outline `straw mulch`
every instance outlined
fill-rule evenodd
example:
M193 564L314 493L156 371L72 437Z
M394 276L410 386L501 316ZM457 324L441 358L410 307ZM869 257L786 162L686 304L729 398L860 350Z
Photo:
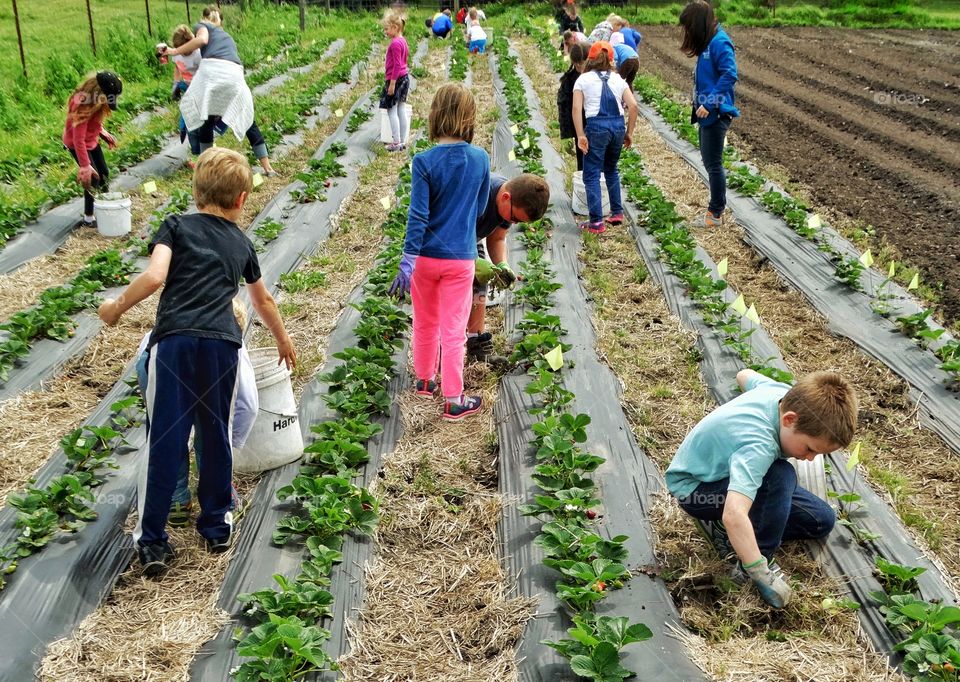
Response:
M535 606L529 599L509 599L507 580L500 562L496 529L501 516L501 499L497 492L496 449L491 407L462 423L447 423L440 420L441 402L406 394L398 397L404 421L404 436L386 461L376 489L381 498L381 523L376 536L378 553L375 563L366 570L367 595L357 623L351 623L351 652L340 661L346 680L508 681L516 678L514 649ZM473 91L478 103L478 143L489 145L494 120L491 76L484 59L473 59ZM466 390L481 393L488 406L496 400L496 378L484 364L468 365L464 375ZM487 329L500 337L503 313L497 308L487 310Z
M191 529L171 529L171 541L178 554L176 562L161 580L146 580L136 562L123 574L108 601L84 620L68 639L55 643L48 652L41 670L43 679L100 680L183 680L197 651L230 620L216 605L218 594L232 551L226 555L208 554L200 537ZM350 290L361 281L378 251L378 227L386 213L375 199L390 191L403 160L402 155L382 156L361 172L361 189L341 207L339 226L319 253L350 254L352 266L338 269L321 268L330 276L323 288L288 297L297 312L284 318L301 358L293 381L298 394L324 361L322 349ZM308 156L304 149L315 148L340 120L324 123L309 134L306 145L285 160L278 187L286 184ZM260 477L256 476L237 476L234 481L242 498L249 499ZM346 107L371 84L372 71L334 106ZM262 191L254 195L260 210L271 197L271 193ZM312 259L303 269L316 269L323 259ZM253 207L245 222L249 222L258 209ZM132 514L127 526L131 529L134 521Z
M715 260L729 259L728 283L756 305L765 329L780 348L787 363L798 376L815 371L830 369L840 372L854 386L860 402L860 422L856 439L864 441L863 460L868 478L909 524L918 545L932 549L934 559L944 566L956 592L960 586L960 502L953 493L960 484L960 458L935 435L920 426L907 384L881 363L866 356L853 342L830 335L827 323L800 294L786 285L771 266L742 243L742 228L728 215L722 230L699 230L695 236ZM643 120L638 123L634 140L645 161L648 173L677 205L677 209L687 220L699 216L708 200L708 192L689 166L670 151Z
M656 550L661 573L671 589L685 625L692 630L681 635L697 664L717 679L732 679L735 671L753 668L746 679L888 680L888 672L881 656L868 652L855 615L850 612L827 613L821 606L822 599L844 592L842 586L828 579L798 547L785 547L778 557L786 572L802 581L803 587L789 608L776 612L765 605L753 589L737 589L727 580L731 566L719 558L668 494L663 494L654 506L650 521L657 537ZM686 434L713 406L700 378L693 334L683 329L677 319L670 314L656 285L649 279L630 235L617 230L589 243L584 250L584 279L594 299L599 353L622 380L624 408L638 441L663 470ZM806 673L812 664L819 672L813 677ZM786 642L770 641L782 637Z

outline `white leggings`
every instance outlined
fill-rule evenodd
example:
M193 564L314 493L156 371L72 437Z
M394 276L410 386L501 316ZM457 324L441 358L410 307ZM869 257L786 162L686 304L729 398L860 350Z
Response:
M408 135L409 125L404 104L400 102L388 109L388 114L393 142L398 144L405 143Z

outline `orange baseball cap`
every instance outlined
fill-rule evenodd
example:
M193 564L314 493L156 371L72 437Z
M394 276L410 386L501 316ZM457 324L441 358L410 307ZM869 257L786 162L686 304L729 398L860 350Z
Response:
M611 61L614 59L614 50L612 45L606 41L596 41L591 47L588 53L588 59L594 59L599 55L601 51L606 51L608 56Z

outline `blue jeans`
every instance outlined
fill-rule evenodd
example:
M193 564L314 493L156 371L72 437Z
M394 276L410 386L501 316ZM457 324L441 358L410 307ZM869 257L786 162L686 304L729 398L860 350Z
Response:
M775 461L766 474L753 502L749 515L760 551L768 560L772 559L775 551L785 541L825 538L833 529L836 521L836 513L830 505L797 484L796 472L791 464L784 458ZM729 477L718 481L701 483L689 497L679 500L680 506L689 514L698 519L712 521L722 520L724 504L728 490Z
M590 221L595 223L603 220L602 198L599 181L601 170L604 174L610 202L610 215L618 215L623 213L619 175L617 167L625 135L625 125L622 117L607 117L595 116L587 119L585 132L589 145L583 161L583 181L586 192Z
M727 116L721 116L715 123L709 126L699 125L699 142L701 158L709 177L710 197L708 209L714 216L718 216L724 211L726 204L726 176L722 161L724 140L733 118Z

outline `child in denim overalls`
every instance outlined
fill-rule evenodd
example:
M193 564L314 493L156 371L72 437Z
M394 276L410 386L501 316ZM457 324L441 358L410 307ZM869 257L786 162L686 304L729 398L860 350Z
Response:
M610 215L606 222L612 225L623 224L623 212L617 164L623 147L632 145L631 138L637 115L636 101L627 84L614 70L614 48L607 42L599 41L590 48L583 74L577 80L574 86L573 105L573 121L577 135L577 146L584 153L583 180L587 196L589 220L580 224L580 228L595 234L605 232L605 227L599 179L602 170L605 177L610 203ZM625 126L623 114L624 106L628 112L628 119ZM587 120L584 128L583 114Z

